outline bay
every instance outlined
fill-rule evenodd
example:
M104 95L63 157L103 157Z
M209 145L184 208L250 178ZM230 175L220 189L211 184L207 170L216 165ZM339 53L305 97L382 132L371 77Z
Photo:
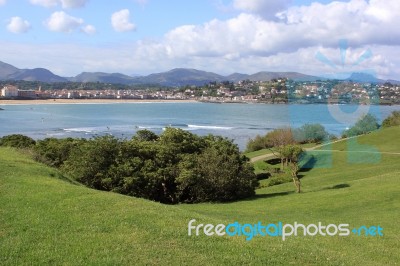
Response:
M369 106L347 105L330 106L326 105L301 105L297 104L285 105L251 104L226 104L174 102L150 103L117 103L95 104L50 104L2 105L4 110L0 111L0 136L12 134L23 134L36 139L42 139L48 137L81 137L88 138L96 136L110 134L120 138L131 138L139 129L148 129L160 134L167 126L179 128L201 135L213 134L227 137L234 140L241 150L245 149L247 141L258 134L262 135L273 129L287 126L298 127L307 123L320 123L331 133L339 136L345 129L353 124L361 114L371 113L381 121L389 115L393 110L400 110L400 106L383 106L373 105Z

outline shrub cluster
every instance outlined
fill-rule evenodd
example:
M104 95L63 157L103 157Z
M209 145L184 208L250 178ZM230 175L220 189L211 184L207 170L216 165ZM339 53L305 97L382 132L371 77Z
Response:
M350 128L346 130L342 133L342 137L350 137L364 134L377 130L379 127L378 121L376 117L370 114L366 114L359 118L357 122Z
M382 126L384 128L395 126L399 126L400 124L400 111L393 111L390 116L389 116L383 121Z
M279 146L295 144L314 143L320 143L327 140L333 138L325 129L322 125L318 124L306 124L301 127L293 129L289 128L283 128L275 129L269 132L263 136L257 135L254 139L250 139L247 144L246 149L247 152L257 151L262 149L275 147Z
M34 146L36 142L32 138L19 134L15 134L6 136L0 138L0 146L3 146L17 148L22 149L26 148L30 148Z
M51 166L60 168L62 172L89 187L101 190L110 191L143 198L165 203L174 203L185 202L190 203L210 201L229 201L241 199L254 195L258 182L252 167L247 158L240 153L238 147L232 141L225 138L212 135L201 137L180 129L168 128L159 136L148 130L141 130L130 140L122 140L109 136L97 137L89 140L68 138L64 139L50 138L38 141L33 150L35 154L36 159Z
M330 135L321 124L305 124L299 128L294 129L293 133L295 141L298 143L304 144L305 143L320 143L329 139L330 139Z

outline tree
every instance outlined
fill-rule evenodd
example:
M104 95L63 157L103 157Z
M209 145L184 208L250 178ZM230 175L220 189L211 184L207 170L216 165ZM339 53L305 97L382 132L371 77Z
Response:
M20 134L15 134L6 136L0 138L0 146L4 146L18 148L22 149L23 148L31 148L35 145L36 141L31 138Z
M47 139L37 141L37 142L34 148L35 154L35 159L50 166L59 168L63 165L65 161L70 157L71 152L79 146L87 141L84 139L80 139L68 138L64 139L50 138L45 138Z
M298 128L293 131L294 139L299 143L320 143L328 139L329 138L329 134L321 124L304 124L304 125L299 128Z
M345 131L341 134L345 137L350 137L364 134L377 130L379 127L378 121L376 117L370 114L366 114L359 118L355 125L351 127L351 128Z
M389 116L383 121L382 126L384 128L395 126L399 126L400 124L400 111L393 111L390 116Z
M266 148L267 146L266 140L265 136L263 136L257 135L254 139L250 139L247 144L246 147L246 152L250 152L260 150Z
M101 190L111 190L112 186L109 177L108 171L116 161L116 158L119 152L120 142L115 138L111 136L105 136L101 137L97 137L88 141L72 150L68 160L64 162L62 169L77 180L89 187Z
M268 147L271 147L271 151L277 156L280 158L281 162L281 169L284 169L285 165L287 165L287 159L288 157L284 154L286 153L285 148L285 146L295 144L295 141L293 137L292 130L289 128L282 128L280 129L276 129L270 132L265 136Z
M293 136L292 129L288 127L286 128L282 128L276 129L266 134L265 139L266 137L266 142L268 147L275 147L282 146L295 143L295 140Z
M141 141L156 141L158 139L158 135L151 131L147 129L143 129L145 130L140 130L136 132L136 134L133 138L133 139Z
M240 154L238 147L229 140L220 137L208 136L207 138L208 146L201 153L195 156L193 155L186 156L184 160L180 162L180 174L177 180L180 193L180 200L187 202L218 201L228 201L242 199L254 195L254 191L258 184L257 178L252 167L248 162L248 159Z
M303 152L303 150L300 146L296 145L287 145L285 149L286 151L286 155L290 163L291 173L294 184L296 188L297 193L301 193L301 185L300 180L298 177L298 172L300 168L298 163L300 157Z

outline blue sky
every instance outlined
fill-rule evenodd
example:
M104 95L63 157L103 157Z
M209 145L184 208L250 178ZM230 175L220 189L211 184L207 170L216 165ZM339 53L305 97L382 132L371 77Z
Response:
M400 44L400 34L396 27L400 22L400 0L350 0L346 1L276 0L120 0L107 1L99 0L0 0L0 60L22 68L44 67L61 76L74 76L84 71L118 72L128 74L146 74L165 71L179 67L193 68L227 74L235 72L250 73L261 71L295 71L316 75L368 70L373 70L379 78L400 79L400 57L397 52ZM347 40L346 61L342 65L338 43L342 39ZM318 52L341 67L335 69L315 58ZM371 56L359 64L355 64L366 50L371 51Z

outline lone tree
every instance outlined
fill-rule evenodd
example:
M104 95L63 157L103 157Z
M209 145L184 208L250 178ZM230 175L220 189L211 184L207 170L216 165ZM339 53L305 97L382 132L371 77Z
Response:
M293 145L295 144L295 140L294 140L291 128L283 128L279 129L276 129L270 132L266 135L266 141L269 147L271 147L271 150L275 156L279 157L281 161L281 169L285 169L283 168L288 165L288 158L285 154L285 147L288 145Z
M300 185L301 186L300 180L298 176L298 173L300 169L299 164L300 157L303 152L303 149L298 145L286 145L284 149L285 155L287 158L291 172L291 174L297 193L298 193L302 192L301 191Z

